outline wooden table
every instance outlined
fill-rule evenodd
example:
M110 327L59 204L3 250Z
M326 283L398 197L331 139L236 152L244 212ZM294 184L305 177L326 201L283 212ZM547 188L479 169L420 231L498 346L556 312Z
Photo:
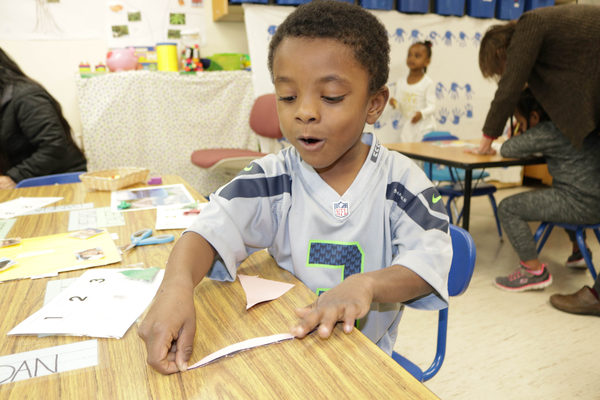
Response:
M431 142L418 142L414 143L398 143L385 145L388 149L397 151L411 158L428 162L465 169L463 220L462 226L465 230L469 230L470 214L470 206L472 190L472 174L474 169L527 165L545 164L545 159L542 157L537 157L516 159L512 158L504 158L500 154L490 155L477 155L464 152L465 147L443 147L437 146ZM468 140L467 142L478 144L480 140Z
M162 376L147 365L145 347L137 332L139 323L135 322L122 339L98 339L99 366L0 385L0 399L20 399L213 399L221 398L244 399L326 399L335 398L378 399L395 398L424 399L437 398L357 330L347 336L338 325L331 338L324 340L313 334L302 340L297 339L250 350L185 373ZM297 285L279 299L258 305L247 311L245 296L239 282L227 283L204 280L196 289L197 332L191 364L228 345L251 338L287 332L297 321L293 309L313 302L316 295L289 273L279 268L268 254L263 251L254 254L241 266L240 273L291 283ZM3 314L0 323L0 356L88 340L80 337L60 337L6 336L7 332L27 317L42 307L47 279L8 282L0 285L0 302ZM82 184L72 184L0 191L0 202L23 196L60 196L66 198L54 205L76 204L94 202L95 207L109 206L110 200L109 192L88 192ZM61 212L19 217L9 236L33 237L67 232L68 212ZM106 266L116 268L143 261L146 266L164 266L174 243L138 247L125 254L122 263ZM124 213L126 225L106 229L119 235L116 245L127 244L131 233L140 229L154 226L156 214L155 209ZM175 176L163 176L164 184L183 183L182 179ZM59 274L59 279L81 276L83 270ZM200 198L196 191L186 184L191 194ZM165 231L180 236L181 231Z

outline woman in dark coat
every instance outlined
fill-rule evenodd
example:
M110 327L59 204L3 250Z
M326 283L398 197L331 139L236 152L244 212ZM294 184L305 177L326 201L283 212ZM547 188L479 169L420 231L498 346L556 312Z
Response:
M14 61L0 48L0 189L11 189L20 181L27 178L70 172L87 171L85 157L72 138L70 126L64 117L59 103L39 84L26 76Z
M585 137L600 126L600 6L572 4L542 8L527 12L517 21L491 27L482 39L479 56L479 64L484 77L499 79L498 87L483 129L483 137L476 152L480 154L492 154L496 152L491 147L492 141L502 135L507 120L514 111L519 97L526 83L551 119L576 148L580 149Z

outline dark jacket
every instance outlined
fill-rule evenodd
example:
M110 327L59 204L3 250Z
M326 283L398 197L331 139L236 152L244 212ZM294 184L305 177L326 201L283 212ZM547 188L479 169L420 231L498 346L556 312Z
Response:
M519 20L507 51L507 59L505 71L500 81L483 129L484 134L494 138L501 135L508 117L513 113L524 86L527 82L533 94L551 119L567 138L578 148L582 145L584 138L600 124L600 6L575 4L541 8L524 13Z
M50 96L43 88L33 83L17 83L4 89L1 94L0 101L0 143L1 149L8 159L8 169L2 173L8 176L15 182L28 178L69 172L86 171L86 159L80 150L67 139L71 132L65 132Z

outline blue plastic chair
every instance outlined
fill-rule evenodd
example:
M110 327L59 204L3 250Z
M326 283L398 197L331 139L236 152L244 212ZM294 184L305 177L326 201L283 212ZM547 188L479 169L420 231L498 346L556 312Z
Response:
M592 225L575 225L562 223L542 222L538 228L534 236L534 240L536 243L541 239L537 250L539 255L550 234L555 226L571 230L576 232L576 239L580 250L586 262L586 264L594 280L597 278L597 274L591 259L591 257L587 249L583 235L584 229L592 229L600 244L600 224Z
M435 168L429 163L424 163L424 169L428 178L432 181L436 182L445 181L452 183L448 186L438 186L437 189L442 196L447 196L446 207L450 219L450 223L454 223L452 216L451 205L453 200L464 195L464 188L465 170L460 168L446 167L442 169L435 164ZM497 210L497 205L494 196L497 189L494 185L478 181L481 179L489 176L489 173L482 170L473 170L473 178L476 182L471 195L472 197L481 196L488 196L492 206L500 239L502 242L502 232ZM439 131L435 131L424 135L423 141L434 141L457 140L458 138L448 132ZM458 214L456 224L459 224L463 214L463 209Z
M450 225L450 233L452 241L453 255L448 281L448 286L449 296L459 296L465 292L469 284L473 274L476 258L476 249L473 239L467 231L454 225ZM448 308L439 311L438 325L437 348L434 360L430 367L424 372L416 365L396 352L392 352L392 358L421 382L425 382L435 376L442 366L445 357L446 349L448 321Z
M84 171L80 172L74 172L44 176L24 179L17 184L16 188L32 187L52 185L57 184L65 184L76 183L80 182L79 176L86 172Z

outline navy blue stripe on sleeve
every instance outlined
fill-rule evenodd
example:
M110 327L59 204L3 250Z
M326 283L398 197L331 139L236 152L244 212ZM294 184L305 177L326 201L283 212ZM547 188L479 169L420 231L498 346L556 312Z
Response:
M234 198L246 198L269 197L273 197L285 193L289 193L291 196L291 177L287 174L274 177L261 177L241 179L235 179L225 186L218 194L219 196L231 201Z
M386 198L397 203L398 207L404 210L409 217L425 230L436 229L448 233L449 227L448 221L432 215L427 207L413 194L409 191L400 182L392 182L387 185ZM438 212L446 215L446 211L441 200L441 197L435 188L429 188L421 193L427 200L430 210Z

